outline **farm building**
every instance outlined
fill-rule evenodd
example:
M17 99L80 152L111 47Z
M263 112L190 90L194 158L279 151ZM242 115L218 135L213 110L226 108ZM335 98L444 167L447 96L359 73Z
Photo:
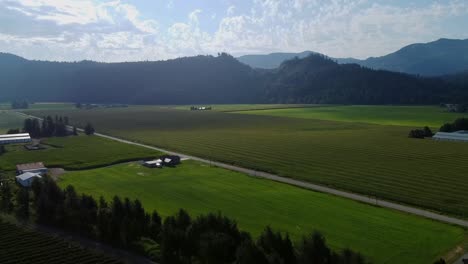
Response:
M35 162L37 163L20 164L16 165L17 173L17 175L20 175L26 173L26 172L35 173L42 175L46 173L47 173L47 169L42 162Z
M162 168L162 162L164 162L160 159L156 159L158 160L146 161L144 162L143 165L150 168Z
M148 161L143 162L143 166L145 166L151 168L161 168L164 166L174 167L175 166L179 164L181 160L179 156L173 155L164 155L159 158L160 159Z
M16 176L16 181L24 187L30 187L33 181L38 178L41 178L41 175L38 173L27 172L20 175Z
M23 143L27 143L31 142L31 138L29 134L27 133L23 133L21 134L14 134L0 135L0 145L12 144Z
M432 137L434 141L435 140L454 141L459 141L468 142L468 131L461 130L463 131L449 132L438 132Z

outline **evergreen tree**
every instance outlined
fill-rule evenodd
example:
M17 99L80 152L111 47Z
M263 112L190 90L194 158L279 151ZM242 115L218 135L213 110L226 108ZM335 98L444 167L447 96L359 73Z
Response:
M86 135L93 135L95 132L95 130L91 123L87 123L87 125L86 125L84 130Z
M17 201L16 215L19 219L26 220L28 220L30 215L29 204L30 200L29 191L27 188L20 188L18 192L17 191L16 203Z
M4 181L0 187L1 201L0 206L0 210L5 213L10 213L13 211L14 207L14 205L12 201L13 196L10 184L8 182Z
M270 263L289 263L293 264L296 263L296 259L293 248L292 243L287 234L284 238L280 232L275 232L268 226L261 235L257 243L262 250L265 254Z

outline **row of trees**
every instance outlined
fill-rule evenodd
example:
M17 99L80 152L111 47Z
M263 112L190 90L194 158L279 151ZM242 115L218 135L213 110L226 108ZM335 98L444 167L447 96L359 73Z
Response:
M68 130L69 122L69 118L65 116L56 116L52 119L51 115L43 118L41 123L37 118L29 119L29 118L24 121L23 131L30 134L32 138L46 137L50 137L54 136L61 137L69 135L70 133ZM94 127L88 122L84 130L87 135L91 135L95 133ZM78 135L76 127L73 127L72 135ZM8 132L19 132L19 130L11 130Z
M16 100L11 103L11 108L14 109L25 109L29 108L29 104L28 101L24 100Z
M453 123L447 123L443 125L440 129L441 132L453 132L461 130L468 130L468 118L458 118L460 119L456 119Z
M48 116L43 118L42 122L35 118L31 119L29 118L24 121L23 131L30 134L32 138L47 137L57 136L60 137L67 136L68 134L67 126L69 125L69 117L56 116L53 118L50 116Z
M117 195L109 202L102 198L97 201L91 196L77 194L73 187L69 186L62 191L50 177L45 177L32 183L31 190L22 187L18 192L16 198L16 205L13 209L11 190L8 184L2 185L0 209L5 212L15 212L18 217L25 220L32 218L30 209L34 210L37 222L74 231L119 247L142 251L140 244L141 240L150 241L156 250L143 252L153 259L162 263L237 263L241 264L246 263L293 263L337 264L341 263L358 264L366 262L362 256L349 250L344 250L338 254L329 248L323 236L316 232L304 238L294 245L287 234L276 232L269 227L265 229L258 239L253 239L248 233L240 231L234 221L220 214L209 214L200 216L194 219L185 211L181 210L174 215L167 217L163 222L157 212L146 212L139 200L120 199Z
M426 126L422 129L418 129L412 130L410 131L408 136L411 138L418 138L422 139L427 137L431 137L434 135L430 128Z

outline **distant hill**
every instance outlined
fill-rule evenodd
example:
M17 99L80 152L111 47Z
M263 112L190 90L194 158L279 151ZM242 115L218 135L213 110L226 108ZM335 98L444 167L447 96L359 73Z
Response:
M352 58L332 58L340 64L354 63L374 69L380 69L417 75L428 76L439 76L456 73L468 70L468 40L442 39L433 42L420 44L413 44L405 47L393 53L380 57L372 57L365 60L361 60ZM291 59L295 57L302 58L315 53L310 51L306 51L301 53L276 53L265 55L248 55L237 58L238 60L252 67L270 69L277 68L283 61Z
M315 52L309 51L305 51L300 53L275 53L260 55L246 55L236 58L241 62L250 66L253 68L268 69L273 69L279 67L284 61L292 59L295 57L304 58L312 54L316 54Z
M31 61L9 54L0 54L0 93L2 101L25 99L31 101L62 101L88 103L164 104L283 103L332 103L355 104L428 104L433 103L467 101L468 85L454 77L436 78L425 78L387 71L364 68L356 64L339 64L325 56L313 53L303 59L295 58L284 62L279 68L270 70L253 69L227 54L216 56L199 56L152 62L100 63L90 61L68 62Z
M376 69L383 69L397 72L401 72L426 76L437 76L456 73L468 70L468 39L464 40L446 39L440 39L433 42L421 44L413 44L405 47L395 52L382 57L370 58L361 61L357 61L360 65Z
M311 55L303 59L293 59L285 62L277 69L268 76L266 92L268 101L279 103L320 103L361 104L436 104L442 102L467 101L468 87L449 83L440 78L423 78L401 73L379 70L368 69L356 64L339 64L333 60L321 55Z

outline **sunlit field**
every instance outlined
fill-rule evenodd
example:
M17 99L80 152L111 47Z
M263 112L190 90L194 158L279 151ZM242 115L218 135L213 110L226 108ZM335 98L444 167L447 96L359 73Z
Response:
M430 140L411 139L407 137L410 128L402 126L377 125L359 122L342 122L323 120L228 113L222 113L211 111L182 111L152 107L128 107L130 108L60 111L28 111L38 116L50 114L66 115L79 126L83 126L87 121L91 121L99 132L207 158L256 169L311 182L421 207L463 217L468 216L468 197L466 193L468 182L466 175L468 168L468 144L453 142L438 142ZM448 116L446 121L450 121L453 116Z

